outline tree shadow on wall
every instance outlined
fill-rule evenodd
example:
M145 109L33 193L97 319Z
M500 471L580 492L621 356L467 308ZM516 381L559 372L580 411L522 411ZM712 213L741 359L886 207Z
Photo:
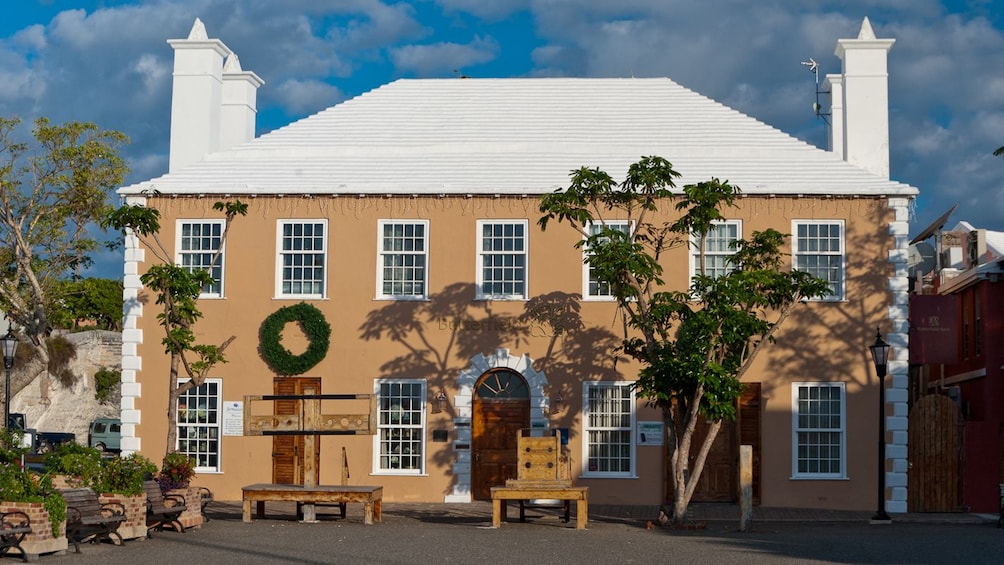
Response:
M476 284L455 282L424 301L396 301L371 311L360 328L361 339L368 341L386 341L397 349L385 348L391 356L380 367L381 378L423 379L427 381L429 401L435 411L441 409L434 399L441 393L448 399L457 393L457 378L469 366L472 358L480 354L489 355L499 348L508 348L515 356L526 350L533 359L535 369L544 373L550 385L543 393L551 399L562 398L561 407L552 405L551 427L571 428L581 405L579 400L583 381L617 378L614 350L622 341L608 329L584 326L581 316L581 297L577 294L555 292L533 298L522 304L472 300L476 293ZM434 449L430 463L446 469L456 461L454 451L447 449ZM456 415L455 408L448 401L442 408L449 419ZM495 312L504 308L509 312Z

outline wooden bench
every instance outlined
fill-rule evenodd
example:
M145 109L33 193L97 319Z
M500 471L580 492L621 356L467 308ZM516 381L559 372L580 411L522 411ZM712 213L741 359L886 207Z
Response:
M364 507L364 523L368 525L382 521L382 486L340 485L320 485L308 487L300 485L274 484L260 483L243 487L243 507L242 517L244 522L251 522L251 504L256 503L256 516L261 519L264 515L264 506L266 501L282 501L295 502L299 505L362 503ZM304 514L313 516L313 511Z
M7 555L13 549L17 549L20 554L23 561L28 562L29 560L26 551L21 547L21 543L27 535L32 532L29 516L22 511L10 511L12 512L0 513L0 557Z
M497 529L506 519L507 500L523 501L540 499L576 501L576 529L586 529L588 518L588 487L562 486L510 486L491 487L491 494L493 507L492 520L492 526Z
M206 487L199 487L200 503L200 513L203 519L203 522L208 522L210 519L206 513L206 508L214 499L212 491Z
M176 531L184 533L185 529L178 518L187 508L187 502L183 496L163 493L158 483L153 480L148 480L143 482L147 501L147 520L148 538L151 530L163 531L164 526L169 526Z
M126 520L125 509L121 503L111 502L103 504L99 502L98 494L89 488L75 488L71 489L60 489L60 493L67 503L66 535L68 540L74 544L76 554L80 552L79 543L84 542L96 542L107 539L116 545L122 545L123 539L117 531L120 525Z

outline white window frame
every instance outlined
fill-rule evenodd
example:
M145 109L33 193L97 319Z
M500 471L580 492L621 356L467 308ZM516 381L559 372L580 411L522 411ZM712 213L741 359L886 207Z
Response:
M207 378L202 386L189 389L179 397L179 406L175 407L177 418L177 435L175 449L179 452L187 454L196 459L196 473L222 473L223 382L222 378ZM216 442L216 465L204 465L200 453L213 453L208 449L190 449L186 442L201 442L199 441ZM200 395L198 390L209 385L214 385L216 389L216 395ZM180 410L182 401L187 406L190 400L195 401L195 413L188 415L188 408L184 411ZM198 436L190 438L188 429L196 429ZM204 409L198 401L201 397L207 399ZM205 428L207 437L202 438L200 428ZM178 385L184 383L188 379L178 379ZM211 406L211 400L215 400L215 407ZM205 422L200 422L199 418L205 418ZM215 415L215 422L211 421Z
M477 253L476 262L476 282L477 286L476 299L481 300L526 300L529 295L529 228L527 219L487 219L477 221L476 246ZM501 293L497 294L484 292L485 276L485 270L484 261L487 256L502 256L500 255L523 256L522 277L523 293ZM523 247L522 252L512 251L487 251L483 249L484 241L483 232L486 225L517 225L522 227L523 231L522 241ZM502 267L506 269L510 267Z
M376 298L382 300L424 300L428 298L429 252L429 220L413 220L403 219L401 220L378 220L377 239L377 251ZM410 257L422 257L423 262L421 279L416 278L392 282L421 283L422 293L402 294L385 292L385 259L393 256L405 258ZM422 237L390 236L394 239L410 239L421 242L422 249L420 251L401 249L385 249L386 239L385 228L389 226L421 226L423 232ZM415 266L398 265L389 268L396 270L414 270Z
M281 299L322 299L326 297L326 291L328 284L328 252L330 233L327 219L283 219L277 221L276 234L276 259L275 282L275 297ZM319 293L283 293L284 256L293 254L308 255L321 255L323 262L320 285L321 289ZM287 251L283 249L283 228L288 225L296 225L319 224L323 226L324 235L321 239L321 249Z
M582 453L582 477L599 478L637 478L636 409L637 409L636 394L632 383L628 381L594 381L583 383L583 405L582 420L583 430ZM599 432L606 431L625 433L628 440L629 458L629 470L610 471L591 468L590 459L590 448L594 443L590 437L593 431ZM590 400L590 392L594 389L618 389L627 392L629 409L628 425L608 426L591 425L591 418L594 408Z
M176 256L175 260L177 265L185 267L192 271L197 268L207 269L214 278L215 284L203 288L199 298L224 298L225 248L225 243L222 238L225 227L225 220L183 219L177 219L176 224L176 233L175 242ZM219 228L219 235L200 235L196 239L188 235L187 239L196 241L208 238L219 241L216 246L203 249L183 249L186 237L183 232L186 226L195 226ZM216 251L218 246L220 250L220 255L216 265L208 267L203 264L197 266L185 264L184 257L201 257L206 260L211 260ZM219 278L215 276L214 270L218 270ZM213 290L215 286L219 290Z
M847 406L846 384L842 382L793 382L791 386L792 396L791 412L792 416L792 479L819 479L823 480L847 478ZM818 471L800 470L800 461L802 457L799 450L801 434L813 434L815 433L837 433L839 437L839 470L822 472ZM803 389L808 391L824 388L839 391L839 413L839 426L821 425L826 422L816 422L817 426L812 426L812 422L807 422L805 426L800 425L800 402L799 392ZM814 458L807 458L807 464L814 460L822 460L821 456L817 454ZM824 402L824 400L817 398L806 401ZM827 414L833 416L832 411Z
M374 384L374 393L377 398L377 432L374 436L373 443L372 475L406 475L413 476L426 474L426 460L428 451L426 427L427 381L423 379L377 379ZM385 432L394 429L411 430L417 430L420 453L418 455L418 468L405 469L389 468L383 467L383 454L382 447L385 440ZM417 402L417 406L413 406L408 410L409 414L415 415L419 418L419 422L410 422L406 425L401 422L395 423L391 421L393 410L385 408L385 401L393 401L381 393L384 385L391 387L398 385L418 386L420 390L417 394L412 395L413 402Z
M723 227L736 226L736 239L728 241L729 245L727 249L719 250L706 251L705 256L706 260L713 257L723 257L727 258L735 253L737 249L731 247L732 242L741 240L743 236L743 228L741 220L723 220L712 222L712 231L708 234L710 238L719 227ZM692 285L695 276L699 275L700 257L700 247L701 243L696 234L690 233L690 239L691 243L690 247L691 251L689 258L689 264L690 280ZM736 268L736 265L728 265L726 272L730 272ZM712 274L712 276L721 276L721 274L717 275Z
M584 301L615 301L616 297L611 294L597 292L593 293L591 289L593 280L592 273L593 269L588 260L589 253L588 244L584 241L582 248L583 258L582 287L582 296ZM589 235L593 235L604 227L608 227L616 229L620 229L626 233L630 233L633 228L633 222L626 220L608 220L604 222L591 222L586 224L584 229ZM604 283L597 280L596 282L598 286Z
M831 291L827 296L811 300L822 301L843 301L846 296L846 248L845 225L844 220L834 219L825 220L793 220L791 233L792 257L792 269L806 271L818 276L821 270L799 269L798 262L800 257L839 257L839 272L837 278L827 276L822 278L831 282ZM805 226L809 229L813 226L832 226L837 228L839 232L838 237L840 248L838 252L829 250L807 249L800 243L799 226ZM839 291L834 293L834 285L839 285Z

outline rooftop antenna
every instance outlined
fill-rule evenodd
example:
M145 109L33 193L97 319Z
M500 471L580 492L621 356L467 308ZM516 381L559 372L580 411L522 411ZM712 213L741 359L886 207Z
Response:
M812 107L817 118L822 119L829 127L830 123L829 118L831 114L822 112L822 107L820 103L820 95L828 95L832 93L829 91L821 91L819 87L819 82L818 63L811 57L806 61L799 62L802 65L808 67L809 71L813 73L815 85L815 93L816 99Z

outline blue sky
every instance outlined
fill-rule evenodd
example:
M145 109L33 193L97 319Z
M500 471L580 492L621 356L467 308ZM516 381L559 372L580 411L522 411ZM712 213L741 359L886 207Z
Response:
M799 63L811 57L820 63L820 75L841 71L834 50L837 38L855 38L864 16L868 16L878 37L897 39L889 55L891 177L921 189L910 232L913 236L955 203L961 203L949 224L965 219L976 226L1004 231L1004 159L991 154L1004 143L1004 0L759 0L608 0L420 0L409 2L374 0L22 0L5 3L0 25L0 115L86 121L126 133L133 140L124 153L131 167L130 183L165 173L168 160L172 51L165 40L186 37L196 17L202 18L210 37L220 38L266 83L258 92L260 134L402 77L619 76L664 76L817 146L826 148L827 126L810 111L815 98L812 74ZM107 255L98 263L99 276L119 276L119 258Z

